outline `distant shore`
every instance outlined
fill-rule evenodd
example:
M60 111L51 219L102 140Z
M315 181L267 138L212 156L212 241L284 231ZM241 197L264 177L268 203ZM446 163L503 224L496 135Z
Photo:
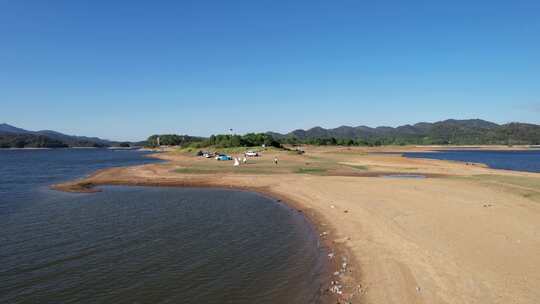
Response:
M515 150L531 150L540 149L540 146L532 145L517 145L513 146L499 145L423 145L407 146L391 145L389 146L368 147L366 146L334 146L338 148L350 148L370 150L377 151L377 150L388 151L416 151L420 152L427 151L450 150L466 150L470 149L477 150L506 150L510 151ZM0 148L0 150L32 150L55 149L108 149L131 150L154 151L169 151L175 148L174 146L161 148L149 148L140 146L124 147L114 146L96 147L74 146L72 147L28 147L18 148L14 147L4 148Z
M55 148L33 148L29 147L27 148L0 148L0 151L5 150L50 150Z
M0 151L5 150L44 150L65 149L100 149L121 150L132 150L151 151L155 151L155 149L148 149L140 147L79 147L73 146L75 147L57 147L53 148L47 147L40 148L42 147L31 147L17 148L13 147L7 148L0 148Z
M277 150L262 151L263 157L249 159L248 164L233 169L231 162L219 162L182 153L170 152L153 155L168 162L132 167L106 169L95 173L87 178L53 186L57 190L77 192L98 191L98 185L187 186L232 188L261 192L283 201L306 215L316 226L320 236L336 254L328 258L334 266L336 274L331 275L328 292L340 300L367 303L504 303L515 301L522 303L538 303L540 294L536 287L540 285L540 242L534 232L540 230L540 174L497 170L455 162L421 159L408 159L396 154L379 154L375 152L425 151L429 147L401 147L360 148L354 147L307 147L304 156ZM422 179L395 178L391 179L379 178L389 174L414 174L428 176ZM280 164L276 167L271 160L276 156Z

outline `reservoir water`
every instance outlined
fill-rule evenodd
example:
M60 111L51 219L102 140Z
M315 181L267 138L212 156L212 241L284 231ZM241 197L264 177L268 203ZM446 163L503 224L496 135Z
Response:
M83 176L101 168L136 164L156 161L137 151L83 150L64 149L60 150L0 150L0 303L318 303L325 270L324 249L319 246L317 235L305 218L297 212L271 198L250 192L215 189L137 187L106 186L99 193L79 194L57 192L47 188L50 184Z
M467 162L482 163L487 165L492 168L519 171L536 172L540 172L540 150L503 151L469 150L440 150L442 151L430 152L418 152L404 153L404 156L415 158L425 158L445 160L449 160Z

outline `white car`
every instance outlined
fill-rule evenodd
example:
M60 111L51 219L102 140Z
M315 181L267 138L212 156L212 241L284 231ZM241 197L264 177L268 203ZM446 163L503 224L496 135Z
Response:
M256 152L252 151L247 151L245 154L245 156L250 157L256 157L260 155Z

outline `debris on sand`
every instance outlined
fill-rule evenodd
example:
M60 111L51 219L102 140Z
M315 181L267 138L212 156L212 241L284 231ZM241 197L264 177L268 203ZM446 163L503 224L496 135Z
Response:
M340 285L339 281L331 281L331 285L329 289L329 291L335 294L337 294L341 295L343 293L342 289L343 287L344 286Z

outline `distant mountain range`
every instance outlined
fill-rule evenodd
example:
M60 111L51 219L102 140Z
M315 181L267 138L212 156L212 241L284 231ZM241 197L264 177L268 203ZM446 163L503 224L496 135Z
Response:
M458 120L451 119L433 123L423 122L412 125L405 125L397 127L388 127L384 126L373 128L365 126L359 126L355 127L345 126L329 129L315 127L307 130L299 129L286 134L267 132L279 141L294 143L295 141L307 143L317 143L324 139L332 139L336 141L352 140L367 143L390 144L535 144L540 144L540 126L535 124L517 123L512 123L500 125L495 123L479 119Z
M49 130L31 131L15 127L6 123L2 123L0 126L0 148L27 148L31 147L36 148L78 147L104 147L118 145L120 144L117 142L94 137L68 135L58 132Z
M412 125L406 125L395 127L380 126L375 128L364 126L344 126L328 129L317 127L306 130L298 129L286 134L266 132L281 143L329 144L352 145L362 145L415 144L419 145L438 144L443 145L447 144L462 145L498 144L513 145L521 144L540 145L540 125L521 123L498 124L480 119L457 120L451 119L432 123L422 122ZM5 123L0 125L0 148L36 148L45 147L49 148L66 147L101 147L125 145L144 145L147 141L134 143L123 143L92 137L69 135L49 130L31 131L15 127ZM164 141L168 135L162 135ZM195 138L200 141L205 138Z

